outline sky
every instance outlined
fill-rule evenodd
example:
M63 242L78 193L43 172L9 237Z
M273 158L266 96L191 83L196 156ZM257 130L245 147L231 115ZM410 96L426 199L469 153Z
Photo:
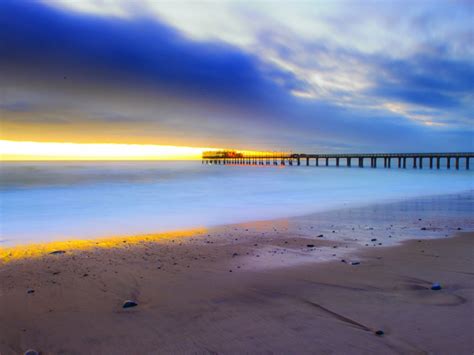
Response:
M117 144L117 151L126 151L130 145L151 145L224 148L311 153L338 152L386 152L473 151L474 145L474 24L474 1L449 0L391 1L248 1L14 0L1 0L0 5L0 100L0 153L16 156L29 147L32 156L37 149L31 142L66 142L78 147L98 148L98 144Z

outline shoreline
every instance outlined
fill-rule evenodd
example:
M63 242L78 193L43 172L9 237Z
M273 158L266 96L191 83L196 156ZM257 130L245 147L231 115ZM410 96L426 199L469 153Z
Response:
M0 242L0 265L24 258L34 258L44 256L52 252L67 250L77 252L102 248L113 248L122 247L124 243L131 245L152 242L161 243L175 239L185 240L194 238L205 237L206 235L224 233L229 230L244 230L248 227L258 230L262 226L267 229L265 234L271 233L272 225L290 225L294 228L301 229L298 225L302 225L307 220L317 220L316 225L311 226L306 232L312 234L314 227L319 227L320 232L332 233L323 226L319 220L322 216L342 214L351 214L351 211L364 211L373 208L391 208L399 204L412 204L432 199L438 200L453 200L465 195L474 199L474 189L455 194L440 194L385 201L358 206L341 207L313 213L289 217L210 226L205 226L160 232L135 235L122 235L84 239L80 238L64 239L42 242L3 246ZM458 230L474 231L474 221L467 222L444 232L451 233ZM440 232L437 227L421 227L436 232ZM446 234L435 233L437 238L445 238ZM421 236L414 236L408 239L413 239ZM398 241L391 245L398 245Z

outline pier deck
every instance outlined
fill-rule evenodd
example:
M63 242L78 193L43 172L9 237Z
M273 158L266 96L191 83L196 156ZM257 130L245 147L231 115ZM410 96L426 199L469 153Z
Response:
M407 168L407 164L413 168L424 169L424 162L427 162L426 167L440 169L442 160L446 162L446 168L451 169L452 165L455 169L459 170L462 163L467 171L470 167L470 158L474 157L474 153L470 152L432 153L354 153L332 154L269 153L253 154L247 154L234 151L210 151L203 153L202 160L202 164L237 165L283 165L330 166L330 161L335 162L336 167L344 166L349 167L356 166L360 168L365 167L365 161L370 161L370 168L377 168L378 162L382 160L384 168L392 168L392 163L399 168Z

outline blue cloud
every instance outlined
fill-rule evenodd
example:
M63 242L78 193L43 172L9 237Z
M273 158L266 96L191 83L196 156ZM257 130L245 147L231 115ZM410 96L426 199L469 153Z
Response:
M93 86L98 83L117 85L129 84L164 90L168 90L206 97L239 100L255 101L267 96L279 95L279 88L274 86L270 78L285 78L284 83L291 83L291 87L299 86L297 80L288 72L272 68L265 73L257 69L260 64L257 58L222 43L199 43L187 40L177 32L170 28L150 20L130 21L114 20L68 14L32 3L7 1L1 3L0 20L2 35L0 66L4 68L12 68L38 76L46 81L71 80Z
M74 113L69 120L88 120L98 112L102 112L97 119L110 124L112 132L114 123L142 125L144 133L151 135L161 132L178 137L189 136L208 145L241 142L241 147L276 149L280 147L307 150L326 148L337 150L413 150L417 148L437 150L468 150L472 145L472 133L456 129L445 130L424 126L399 114L375 109L338 105L323 99L306 100L291 95L292 90L305 91L309 85L291 72L263 62L255 55L224 43L191 41L173 28L148 19L115 19L68 13L35 3L5 0L0 3L0 27L3 31L0 46L0 71L6 80L4 85L18 89L45 92L59 104L74 106ZM405 60L395 60L379 56L371 56L344 49L332 49L322 43L309 46L307 50L350 58L368 65L384 74L374 79L375 87L363 94L368 102L372 97L418 104L432 108L467 113L460 98L472 93L473 67L469 61L447 59L441 53L414 56ZM278 49L283 58L290 58L295 54L283 46ZM26 104L21 108L34 114L37 108Z
M379 96L399 99L406 102L437 108L451 108L461 107L466 96L472 95L474 86L474 65L471 60L446 58L446 53L441 50L436 50L414 56L404 60L381 60L377 66L380 72L380 77L376 81L376 87L369 93Z

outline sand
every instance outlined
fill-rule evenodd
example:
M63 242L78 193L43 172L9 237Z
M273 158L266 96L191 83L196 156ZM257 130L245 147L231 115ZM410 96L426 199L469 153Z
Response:
M383 233L379 222L372 229L362 222L358 230L344 223L344 228L332 225L336 233L346 233L343 238L330 240L331 231L320 223L308 224L310 217L289 221L282 220L218 228L190 237L159 241L145 241L129 245L126 241L112 247L83 250L67 250L63 253L18 259L0 265L0 351L2 355L22 353L31 347L44 354L108 354L193 353L204 354L261 353L310 354L472 354L474 350L473 324L474 314L474 233L456 231L458 225L431 226L428 235L439 232L440 239L419 238L388 247L374 242L364 248L350 247L383 234L414 233L423 222L412 216L413 231L405 223L387 224ZM124 300L135 300L139 306L127 309L121 308ZM433 282L440 282L443 288L439 292L430 289ZM384 336L375 335L376 330L383 330Z

